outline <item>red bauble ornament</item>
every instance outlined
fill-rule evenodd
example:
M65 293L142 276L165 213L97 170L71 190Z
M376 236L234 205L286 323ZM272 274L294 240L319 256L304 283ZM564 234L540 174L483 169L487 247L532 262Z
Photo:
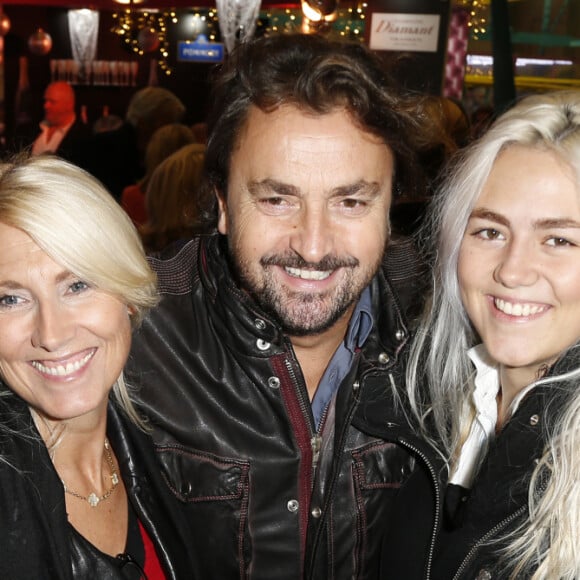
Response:
M30 36L28 40L28 47L31 53L37 55L45 55L49 53L52 47L52 37L41 28L40 28Z

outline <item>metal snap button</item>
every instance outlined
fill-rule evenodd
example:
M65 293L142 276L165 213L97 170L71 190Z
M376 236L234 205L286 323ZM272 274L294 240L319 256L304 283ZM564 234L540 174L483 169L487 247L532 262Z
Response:
M262 339L257 339L256 344L257 348L261 351L265 351L269 349L271 347L271 343L268 342Z
M289 500L287 504L287 508L289 512L294 513L298 511L299 507L299 503L297 500L293 499Z
M273 389L278 389L280 386L280 379L277 377L273 376L268 378L268 386Z

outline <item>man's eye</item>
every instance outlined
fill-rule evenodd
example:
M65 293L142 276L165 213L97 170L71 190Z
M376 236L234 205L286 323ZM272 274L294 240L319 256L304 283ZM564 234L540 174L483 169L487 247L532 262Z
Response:
M260 198L258 207L267 214L280 215L280 214L285 215L295 209L297 206L294 200L281 196L274 196L270 197Z
M348 209L353 209L362 208L366 206L366 202L362 200L358 199L347 198L342 201L344 207Z
M273 206L281 206L285 204L286 203L284 199L280 197L273 197L269 198L262 199L262 203Z

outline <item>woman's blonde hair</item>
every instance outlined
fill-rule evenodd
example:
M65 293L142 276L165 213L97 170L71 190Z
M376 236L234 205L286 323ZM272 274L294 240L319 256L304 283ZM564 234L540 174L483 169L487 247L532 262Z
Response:
M555 155L571 168L580 184L580 91L561 91L556 93L527 97L501 116L481 138L461 153L432 204L427 218L428 246L434 261L432 298L416 335L407 371L409 393L415 413L422 420L434 421L438 439L449 461L454 457L472 417L473 368L465 352L479 341L462 304L457 272L459 250L469 217L499 154L506 148L515 145L542 150ZM580 403L580 368L566 375L541 380L575 385L569 391L569 401L558 410L559 417L545 422L555 426L547 434L547 445L544 456L534 471L529 490L529 519L507 538L506 561L513 566L512 578L555 579L580 578L580 547L577 540L580 529Z
M51 258L91 285L118 298L128 306L133 327L138 325L147 311L157 303L156 276L148 265L139 236L130 219L99 181L77 166L53 156L29 156L23 154L10 161L0 164L0 222L22 230ZM115 396L132 419L138 418L121 375L114 388Z

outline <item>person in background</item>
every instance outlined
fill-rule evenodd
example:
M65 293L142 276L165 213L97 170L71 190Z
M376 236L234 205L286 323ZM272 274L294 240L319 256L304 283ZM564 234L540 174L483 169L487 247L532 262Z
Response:
M94 178L72 164L50 156L23 157L0 165L0 243L4 250L0 259L0 515L0 578L61 579L85 578L189 580L196 577L192 557L194 548L185 535L181 512L161 477L149 435L131 400L131 393L123 377L123 367L130 348L132 330L157 299L155 276L148 266L137 232L124 212Z
M580 578L578 531L580 527L579 471L580 425L580 91L564 91L525 98L504 114L460 158L439 193L431 210L435 263L432 305L426 312L413 345L407 376L412 405L424 435L429 435L438 454L416 442L418 462L429 469L418 469L396 504L392 516L399 523L395 533L390 520L384 543L383 577L442 580L483 578L548 580ZM385 431L384 418L374 415L375 435Z
M394 233L411 236L420 229L425 217L431 197L436 190L449 160L456 152L467 144L470 130L468 116L457 102L449 98L430 95L426 98L425 108L429 116L431 128L429 132L430 145L421 151L420 164L427 177L427 186L422 195L400 196L395 199L392 206L390 215L391 225Z
M177 96L169 90L159 87L147 87L137 91L130 100L122 126L115 130L97 133L92 135L82 153L82 159L79 164L102 182L116 200L120 201L124 187L138 182L145 175L145 153L148 142L157 129L168 124L181 122L186 112L185 106Z
M476 139L482 136L492 123L496 115L493 106L489 105L482 105L475 109L471 114L472 135L472 139Z
M153 134L147 145L145 152L145 175L139 181L124 188L121 198L121 204L136 226L142 226L147 220L147 211L145 201L145 193L152 175L157 166L170 155L184 146L194 142L194 136L190 127L181 123L171 123L160 128Z
M191 129L194 135L195 141L196 143L205 144L207 143L208 133L208 127L206 122L198 122L191 125Z
M202 198L202 191L200 187L205 155L205 145L194 143L183 147L165 159L154 171L147 186L146 197L146 205L148 218L145 224L139 229L146 252L151 253L161 251L171 243L188 241L197 233L211 233L203 216L210 203Z
M66 81L57 81L49 84L44 93L44 119L40 125L41 131L32 144L31 150L33 155L39 155L45 153L52 153L76 163L79 152L79 148L83 148L91 133L90 129L75 112L76 102L74 88Z
M119 129L123 123L123 119L118 115L110 113L109 107L105 105L102 112L101 116L94 121L92 128L93 133L97 133L106 132L114 130Z
M415 141L429 126L415 98L398 92L378 58L362 45L329 41L316 35L278 35L243 43L224 65L213 88L203 190L211 193L211 235L197 236L152 258L163 297L136 334L127 367L132 384L139 384L140 409L149 417L169 487L181 497L204 578L266 580L376 578L382 527L398 489L413 468L413 456L406 448L366 435L350 426L351 415L373 386L396 384L401 375L395 372L407 346L413 307L420 306L423 279L412 244L390 240L389 210L394 192L422 186L420 167L415 164Z

